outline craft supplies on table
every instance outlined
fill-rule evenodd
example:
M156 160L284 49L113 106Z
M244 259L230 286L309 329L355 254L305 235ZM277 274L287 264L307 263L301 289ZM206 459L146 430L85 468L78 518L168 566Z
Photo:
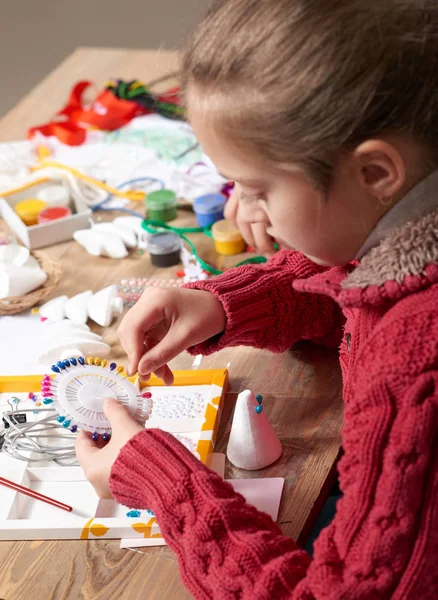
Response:
M128 518L129 508L118 505L115 501L99 500L92 486L86 479L81 468L76 466L58 466L52 461L34 462L41 457L36 448L28 451L28 460L16 460L9 440L15 439L19 447L23 447L23 435L18 437L30 423L12 426L6 434L5 451L0 453L0 472L1 476L72 506L72 513L60 511L53 507L16 494L13 490L0 487L0 540L48 539L108 539L133 538L137 540L156 537L161 538L160 528L151 512L144 510ZM204 463L210 465L217 433L227 381L227 370L207 371L175 371L175 384L171 387L164 386L154 375L147 384L140 383L133 378L124 379L120 372L117 379L132 386L137 394L151 394L151 410L146 427L158 427L172 433ZM4 406L11 395L27 398L27 393L36 390L42 377L26 377L6 378L0 377L0 406ZM51 409L54 403L45 406L39 415L30 414L35 419L30 425L37 427L38 419L48 414L52 415L51 443L59 448L70 439L73 446L76 433L56 421L57 413ZM74 382L73 371L70 378L66 367L63 371L67 386ZM112 373L109 362L105 367L92 365L102 373ZM43 438L31 437L39 443L47 444L47 433L42 433ZM95 381L87 381L88 385L94 385Z
M225 197L221 194L209 194L196 198L193 204L193 209L200 227L208 227L218 221L223 219L224 210L226 202Z
M151 258L152 265L162 268L170 267L181 263L181 246L182 248L181 238L173 232L163 231L163 232L152 234L148 239L147 244L147 248Z
M148 218L152 220L156 220L164 222L168 222L177 218L177 198L174 191L166 189L161 189L148 194L146 200Z
M38 224L38 216L43 209L47 208L47 204L41 200L29 200L29 198L37 197L40 192L58 184L41 177L40 179L34 179L22 186L2 193L0 199L0 213L12 231L27 248L35 249L70 240L77 229L88 228L91 215L91 211L87 206L81 193L71 198L71 214L61 219L52 220ZM19 211L25 211L17 215L17 206Z
M215 246L217 252L222 255L233 255L241 253L245 250L246 244L238 229L231 221L225 220L220 220L213 224L211 231Z

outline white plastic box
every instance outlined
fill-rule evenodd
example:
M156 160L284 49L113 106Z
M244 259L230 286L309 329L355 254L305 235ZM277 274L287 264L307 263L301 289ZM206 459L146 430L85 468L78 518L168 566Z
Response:
M12 231L28 249L36 249L71 240L75 231L89 228L92 211L84 202L72 200L72 215L52 222L27 227L14 210L16 204L24 200L35 197L40 189L52 186L59 186L59 182L40 180L15 192L4 193L4 197L0 197L0 215L6 222Z

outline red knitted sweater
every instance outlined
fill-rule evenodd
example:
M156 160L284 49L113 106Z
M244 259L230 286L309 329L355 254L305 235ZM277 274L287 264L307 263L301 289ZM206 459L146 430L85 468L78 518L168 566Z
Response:
M282 533L272 520L252 507L226 483L201 464L173 436L157 430L142 431L123 448L111 473L111 488L116 499L127 506L153 509L168 545L177 553L183 581L196 599L277 600L286 599L317 600L365 599L422 600L438 598L438 467L437 444L438 409L438 213L392 233L357 265L327 270L316 266L297 252L281 251L265 266L248 266L191 286L210 291L223 303L228 319L225 333L192 351L209 353L229 345L250 345L278 352L288 349L297 339L308 339L332 345L342 338L340 356L344 379L345 421L343 433L344 455L338 467L343 497L338 503L335 519L317 539L313 560Z

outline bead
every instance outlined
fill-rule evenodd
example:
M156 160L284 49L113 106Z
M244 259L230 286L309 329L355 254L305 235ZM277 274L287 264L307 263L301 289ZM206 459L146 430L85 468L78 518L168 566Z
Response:
M259 405L255 407L255 409L256 413L260 414L261 412L262 414L263 408L261 405Z
M45 397L43 400L43 404L48 405L49 405L53 403L53 400L51 398Z
M141 512L138 510L131 510L127 512L126 515L129 518L137 518L141 516Z
M116 371L118 374L122 374L124 371L124 367L122 366L118 366L116 370Z
M57 365L52 365L51 368L52 371L56 373L60 373L60 370Z
M150 510L146 510L146 512L149 516L154 517L155 515L155 513L154 512Z
M74 425L70 427L70 431L73 433L76 433L77 432L78 426L76 425Z
M65 420L65 416L59 415L57 418L57 422L60 423L61 423Z
M261 404L263 399L262 395L258 394L257 396L256 394L256 399L259 404Z
M82 357L78 357L78 361L80 365L84 366L85 362L84 358Z
M111 362L109 369L110 367L111 372L112 371L117 368L117 364L113 362L112 364Z
M102 436L103 441L108 441L110 438L111 437L109 433L105 432Z
M62 423L62 427L66 428L66 429L70 427L71 421L72 420L66 420Z
M95 357L93 361L93 364L96 366L100 366L100 359L97 357Z
M142 392L142 397L145 398L149 399L150 397L151 399L152 395L150 392L144 392L143 394Z
M43 394L44 396L49 397L53 397L53 394L50 392L46 390L45 390Z
M67 368L71 366L70 363L71 362L67 359L66 359L62 361L64 365L64 367L66 367Z
M93 366L93 357L87 357L86 362L87 364L91 366L92 364Z
M106 367L107 364L107 360L106 359L102 359L101 362L101 367L104 367L102 368Z
M70 360L70 362L73 366L77 366L77 359L74 357L73 356Z
M58 361L57 364L58 368L62 370L66 369L66 367L63 361Z
M99 434L96 432L94 432L91 437L92 437L93 440L96 441L99 439Z

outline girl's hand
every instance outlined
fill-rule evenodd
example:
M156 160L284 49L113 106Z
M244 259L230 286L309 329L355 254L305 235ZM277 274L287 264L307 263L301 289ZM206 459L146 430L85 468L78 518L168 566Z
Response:
M191 346L198 344L224 331L226 323L226 315L221 303L209 292L199 290L150 288L145 291L139 300L123 319L118 331L122 346L128 355L128 373L132 375L138 372L141 379L146 382L152 372L162 379L167 386L173 384L173 375L166 363Z
M76 441L76 452L77 458L88 480L93 486L98 496L106 499L113 498L108 484L112 467L122 447L136 434L144 430L143 426L133 419L126 408L116 400L109 399L104 401L104 411L112 427L112 435L110 441L106 443L102 441L93 441L90 433L81 430Z
M250 223L243 221L238 218L239 197L239 191L235 188L226 203L224 213L225 218L234 222L238 228L246 242L250 246L259 253L269 258L275 253L274 245L274 241L267 231L269 226L265 223Z

